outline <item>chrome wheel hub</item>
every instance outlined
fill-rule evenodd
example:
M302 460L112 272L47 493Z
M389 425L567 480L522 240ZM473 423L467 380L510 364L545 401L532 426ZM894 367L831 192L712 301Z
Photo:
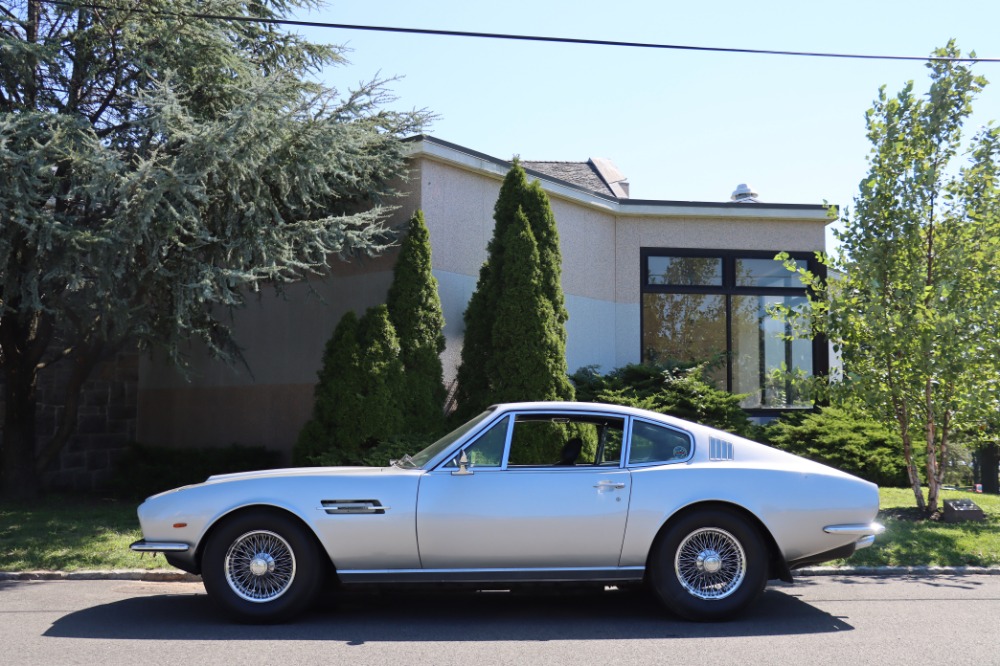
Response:
M683 539L677 549L675 557L675 572L678 580L687 592L701 600L716 600L728 597L740 587L746 574L746 557L741 544L732 534L719 528L710 527L696 530Z
M711 574L717 573L722 565L722 560L720 555L713 550L709 549L699 553L696 559L696 567L701 571Z
M275 561L271 555L267 553L258 553L249 564L250 572L255 576L260 576L271 573L275 570Z
M231 545L226 555L224 564L226 581L233 592L244 600L257 603L270 602L280 597L289 589L295 576L295 559L293 551L286 540L274 532L260 530L248 532L237 538Z

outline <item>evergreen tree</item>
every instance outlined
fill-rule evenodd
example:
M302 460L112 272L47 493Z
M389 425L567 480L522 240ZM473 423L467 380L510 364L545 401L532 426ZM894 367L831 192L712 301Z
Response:
M399 344L385 304L369 309L359 321L352 311L344 315L327 344L315 394L314 416L304 427L295 448L294 457L298 464L316 463L320 458L324 464L348 465L361 464L367 452L383 441L400 432L404 425L403 414L399 402L404 377Z
M239 349L230 332L228 313L264 284L276 288L311 272L322 272L331 257L378 253L384 246L383 211L377 206L405 165L400 137L418 131L425 114L382 110L387 92L378 80L343 94L317 83L316 72L343 61L343 48L314 45L274 24L312 0L213 0L211 10L234 20L197 20L182 15L206 9L202 0L102 0L100 9L75 0L55 4L36 0L14 0L3 4L0 54L0 362L5 386L2 461L5 494L26 498L38 493L38 473L54 460L75 428L82 386L102 354L127 343L160 350L181 365L192 341L199 341L216 357L239 361ZM36 442L35 421L37 376L57 362L70 370L61 425L51 440Z
M387 301L388 312L399 339L401 360L405 372L404 389L399 397L403 409L407 430L419 433L437 433L443 426L443 410L446 397L440 353L445 349L445 340L442 330L445 323L438 291L438 283L432 272L431 248L429 235L422 211L417 211L409 221L407 234L402 243Z
M361 446L367 449L388 438L401 432L406 425L399 397L404 391L404 370L400 355L400 343L390 319L387 307L383 304L369 309L359 323L359 342L362 352L360 374L355 380L365 399L365 408L353 416L366 436ZM360 463L360 456L351 460Z
M341 441L361 441L363 437L354 416L364 410L363 397L355 382L361 375L361 351L358 335L359 321L353 310L344 314L326 345L317 384L314 391L315 400L312 418L301 431L293 451L293 462L302 465L309 464L319 455L336 448Z
M481 268L476 289L464 314L465 332L458 381L457 401L459 416L468 416L497 400L495 378L490 374L497 365L493 360L495 351L494 326L502 293L509 248L505 247L508 230L517 224L518 211L527 219L536 247L541 298L549 304L548 312L553 319L563 359L566 339L565 324L568 318L561 287L561 256L557 226L547 196L538 181L532 183L516 158L502 185L494 211L494 231L487 248L488 258Z
M519 208L513 217L514 223L507 227L503 242L507 256L503 273L498 281L499 291L492 331L492 354L487 372L491 379L492 399L496 402L510 402L536 400L571 400L575 394L567 373L564 344L560 335L561 328L551 301L547 298L538 245L526 215Z

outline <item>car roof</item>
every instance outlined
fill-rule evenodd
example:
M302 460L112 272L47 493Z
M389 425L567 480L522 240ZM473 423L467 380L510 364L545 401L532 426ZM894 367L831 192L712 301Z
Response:
M501 403L493 406L499 411L581 411L609 413L625 416L639 417L659 421L671 425L687 429L711 429L706 426L675 417L656 412L628 406L605 403L558 401L540 401L534 402Z

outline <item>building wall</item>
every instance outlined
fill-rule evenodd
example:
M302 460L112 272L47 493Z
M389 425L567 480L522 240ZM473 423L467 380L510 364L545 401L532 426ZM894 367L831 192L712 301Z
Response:
M334 263L330 275L289 286L281 297L267 291L249 299L246 307L234 313L232 325L248 366L231 366L210 358L198 344L190 349L190 368L186 376L163 358L144 356L139 363L138 417L136 439L144 445L190 447L226 446L233 444L267 447L289 453L301 428L311 415L314 388L325 345L343 314L350 309L361 315L368 306L385 301L396 255L392 252L380 258Z
M139 370L137 439L151 445L187 446L262 445L288 453L313 407L313 390L324 346L341 316L349 309L361 314L368 306L385 301L396 256L391 254L361 263L336 264L330 276L290 287L282 299L266 293L235 314L234 323L250 369L228 367L193 349L191 375L186 378L161 360L143 358ZM661 202L625 206L555 183L542 182L549 193L559 229L563 258L562 280L569 312L567 362L571 372L584 365L597 365L606 370L640 360L640 247L784 250L823 250L825 216L812 212L776 214L773 208L753 206L703 208L665 205ZM433 263L446 320L445 380L450 386L459 364L465 307L474 289L493 229L493 210L507 166L481 156L418 153L392 223L404 223L418 207L423 210L433 244Z

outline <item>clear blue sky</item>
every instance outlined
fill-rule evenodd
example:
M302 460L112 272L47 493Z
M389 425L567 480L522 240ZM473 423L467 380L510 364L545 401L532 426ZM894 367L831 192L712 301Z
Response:
M526 160L585 160L590 157L609 157L629 179L634 198L713 201L726 200L738 182L749 182L767 202L851 204L866 169L867 144L863 117L882 84L895 93L911 78L923 92L929 80L923 63L782 57L549 44L334 30L306 30L312 40L349 45L351 65L326 71L325 81L342 89L374 75L405 77L392 85L400 108L425 107L439 116L427 133L506 160L516 153ZM982 57L1000 57L1000 3L993 0L841 0L830 2L619 0L615 2L534 0L464 1L337 0L300 18L327 22L745 48L885 54L924 55L954 37L964 52L974 49ZM980 63L975 71L997 81L974 102L976 113L968 130L1000 117L1000 64Z

